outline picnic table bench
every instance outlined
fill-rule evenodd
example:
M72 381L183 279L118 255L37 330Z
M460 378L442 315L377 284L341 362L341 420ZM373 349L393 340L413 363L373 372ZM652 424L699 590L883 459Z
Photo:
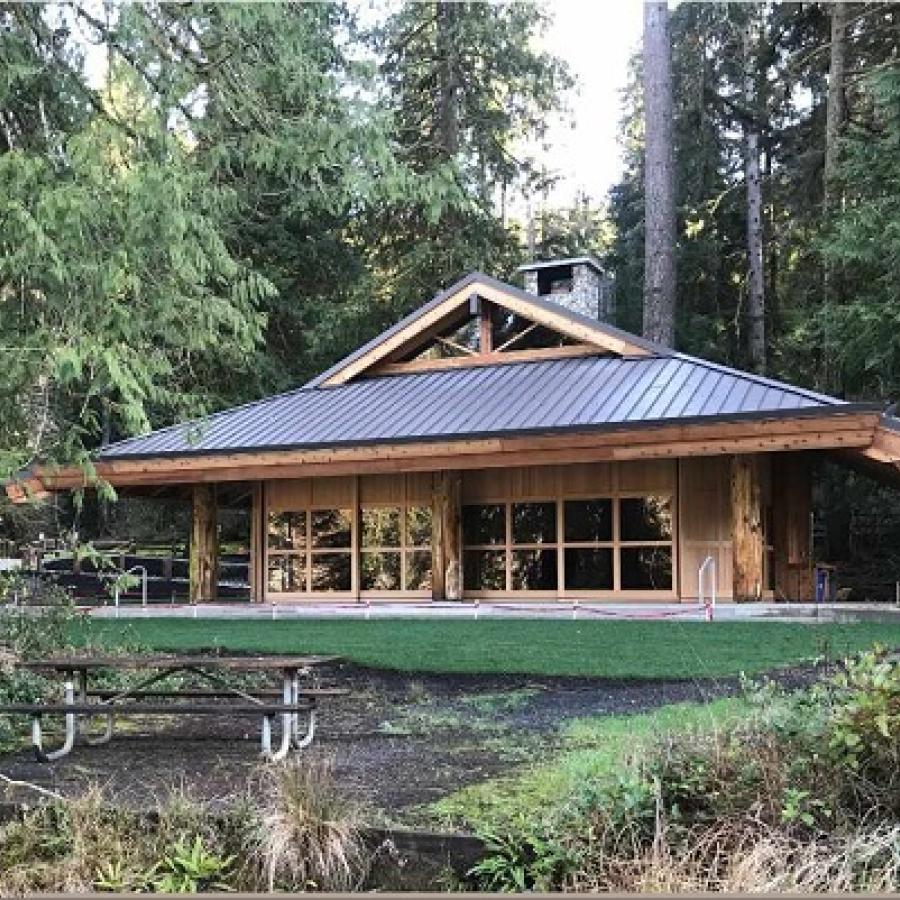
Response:
M237 716L258 715L262 716L261 747L263 756L272 760L284 759L292 747L299 751L311 743L315 734L317 705L320 699L347 695L349 691L342 688L301 687L301 678L310 674L315 667L338 661L338 657L306 656L171 656L60 656L19 663L20 668L59 674L65 677L63 702L20 703L0 705L0 713L29 715L32 719L32 743L39 761L50 762L70 753L79 734L86 744L93 746L106 743L112 738L115 715L171 715L200 716L229 714ZM91 687L90 677L104 671L122 671L127 670L153 670L152 674L129 687L118 690ZM249 688L245 690L228 682L225 673L258 673L277 672L282 678L282 690ZM61 714L65 721L65 741L59 749L50 752L43 748L42 717ZM210 686L203 689L153 689L162 680L175 674L190 674ZM78 717L91 718L100 715L107 722L102 734L89 736ZM282 722L279 747L272 749L273 724L277 718ZM305 730L300 725L301 713L308 715Z

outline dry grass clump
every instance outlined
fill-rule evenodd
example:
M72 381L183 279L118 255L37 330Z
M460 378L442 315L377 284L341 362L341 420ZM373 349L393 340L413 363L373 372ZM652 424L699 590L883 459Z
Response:
M358 888L368 869L368 855L360 830L360 811L341 797L336 788L333 775L333 761L327 758L309 762L299 759L265 767L261 778L259 810L259 839L257 849L267 889L344 891Z
M73 800L44 802L26 813L21 820L7 824L0 832L0 895L37 891L85 892L93 888L98 866L106 859L120 860L123 869L138 868L142 849L140 843L132 840L139 831L133 815L108 802L98 788L92 788Z
M46 798L17 820L0 827L0 896L32 892L151 891L164 889L160 878L175 867L183 882L205 883L202 874L191 873L192 862L183 858L195 844L203 850L198 865L213 866L216 882L238 890L348 890L358 887L368 871L369 855L359 829L360 811L345 802L336 791L330 761L310 762L300 759L264 767L258 782L244 799L233 799L221 809L193 800L183 788L170 791L154 809L137 811L117 802L95 787L74 798Z
M900 826L872 828L838 836L802 837L750 821L746 823L721 823L692 833L687 839L680 837L674 846L663 829L649 848L632 847L633 853L623 853L621 844L616 855L599 855L586 861L583 869L573 874L565 887L575 892L608 892L688 893L713 891L735 893L791 893L896 892L900 887Z

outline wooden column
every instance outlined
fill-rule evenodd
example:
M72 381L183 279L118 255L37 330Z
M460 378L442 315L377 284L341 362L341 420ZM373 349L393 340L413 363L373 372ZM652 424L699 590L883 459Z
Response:
M772 538L775 574L775 598L798 601L814 599L811 522L812 496L812 475L813 459L809 453L784 453L773 457L772 480Z
M761 480L761 461L758 454L732 456L731 467L731 508L733 555L733 598L736 602L761 600L764 583L764 537Z
M437 600L458 600L462 598L461 542L461 473L457 471L442 471L434 474L432 513L432 599Z
M250 596L251 602L263 602L264 598L265 574L265 540L263 502L263 482L255 482L251 490L250 531L250 548L249 571Z
M214 484L197 484L193 486L192 503L192 523L190 547L189 570L190 601L193 603L215 601L217 597L218 577L218 531L216 489Z

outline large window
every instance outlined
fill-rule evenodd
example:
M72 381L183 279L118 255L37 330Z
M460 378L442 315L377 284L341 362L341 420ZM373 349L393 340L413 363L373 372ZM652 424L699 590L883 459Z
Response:
M379 592L414 591L427 592L431 587L431 550L432 516L431 507L419 505L394 505L390 506L363 506L360 513L361 529L360 590Z
M352 517L350 509L338 508L271 512L268 518L267 559L268 591L275 594L350 592L352 583Z
M499 503L463 506L464 563L464 590L519 591L556 591L558 578L558 552L557 505L555 501Z
M670 498L663 496L624 497L619 500L620 522L620 589L641 591L671 590L673 577L672 538L672 507Z
M464 589L469 592L543 592L547 594L587 592L671 592L673 585L673 549L672 506L670 496L577 497L523 502L512 501L464 505L462 512Z

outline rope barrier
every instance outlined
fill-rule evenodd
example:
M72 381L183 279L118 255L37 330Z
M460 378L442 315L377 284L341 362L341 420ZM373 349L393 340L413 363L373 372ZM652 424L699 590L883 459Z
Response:
M543 604L530 602L517 603L488 602L482 611L481 601L476 599L470 602L458 601L448 601L438 606L432 601L415 602L401 601L385 601L393 607L414 610L470 609L474 619L478 620L483 612L489 615L491 611L534 613L545 612L557 614L561 617L568 613L574 621L581 615L598 618L634 620L661 620L683 617L711 620L709 602L699 607L687 605L672 609L643 611L637 606L633 609L613 609L589 605L576 600L572 600L568 608L559 602ZM308 609L312 606L321 606L323 611L330 610L359 611L367 621L376 613L379 606L368 598L362 601L338 602L325 601L321 604L298 603L285 606L285 611L293 606L299 609ZM193 618L198 618L199 604L176 604L165 606L165 614L189 609ZM261 604L229 604L228 609L266 609ZM278 609L281 604L267 604L272 621L278 617ZM78 610L88 615L102 607L82 606ZM215 607L214 603L206 608Z

